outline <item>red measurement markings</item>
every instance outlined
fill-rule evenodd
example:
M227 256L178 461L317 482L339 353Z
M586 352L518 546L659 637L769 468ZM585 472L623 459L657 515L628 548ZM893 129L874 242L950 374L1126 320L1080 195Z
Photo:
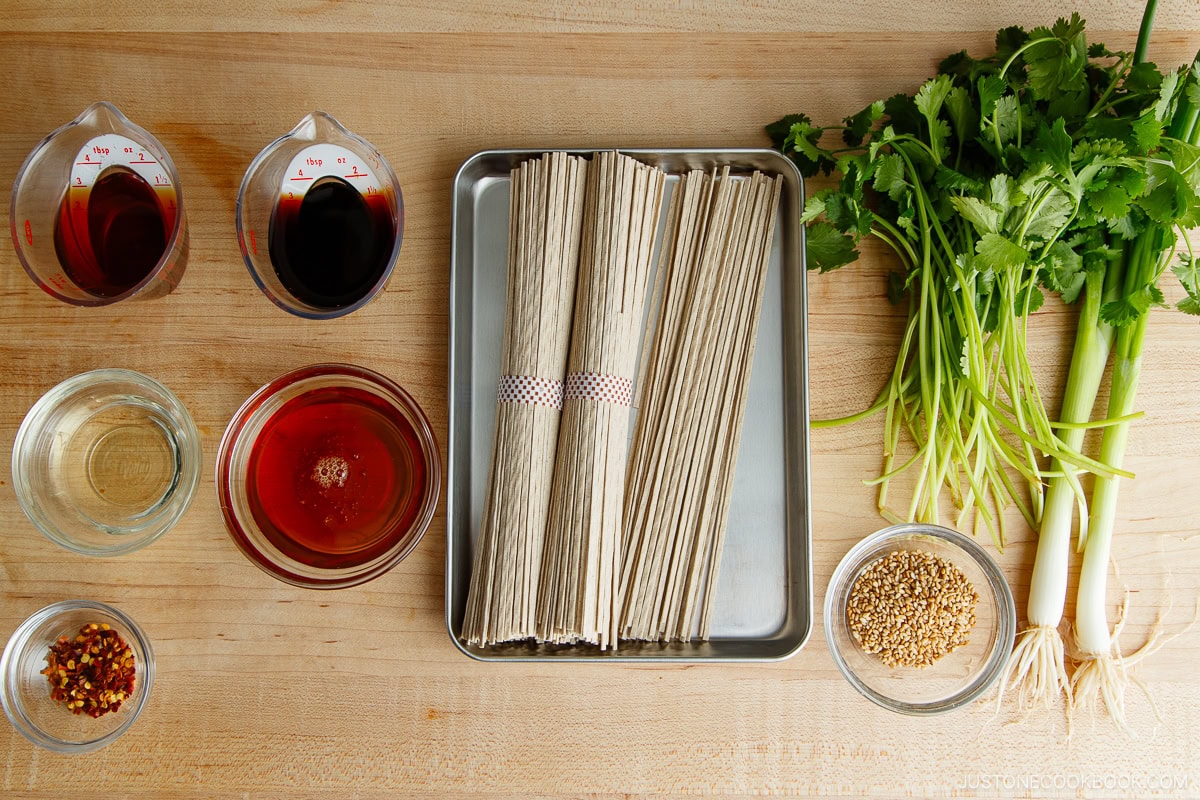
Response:
M96 162L86 161L84 162L75 162L75 165L82 166L103 166L102 162Z
M310 181L314 179L311 177L296 176L298 177L292 177L288 180L297 181Z
M133 164L156 164L159 162L152 160L146 160L133 160L126 163Z
M31 224L30 219L25 219L24 224L25 239L28 245L33 245L33 240Z
M249 233L250 233L250 242L252 253L257 254L256 237L255 232L252 228Z
M367 174L363 173L356 173L352 174L348 174L343 177L350 178L366 178L371 177Z

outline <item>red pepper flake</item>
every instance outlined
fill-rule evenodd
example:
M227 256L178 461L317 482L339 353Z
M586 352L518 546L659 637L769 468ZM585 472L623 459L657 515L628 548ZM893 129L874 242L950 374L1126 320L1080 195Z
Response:
M42 672L47 678L51 688L51 699L64 704L74 714L87 714L94 718L116 711L133 692L136 663L132 650L116 631L106 624L91 623L83 625L75 638L61 636L50 648L46 658L48 666Z

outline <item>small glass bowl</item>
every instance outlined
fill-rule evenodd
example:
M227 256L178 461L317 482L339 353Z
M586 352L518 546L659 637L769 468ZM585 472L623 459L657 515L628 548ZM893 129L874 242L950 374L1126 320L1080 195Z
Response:
M32 523L50 540L77 553L100 556L120 555L142 548L168 531L188 508L198 482L201 463L201 439L187 408L167 387L139 373L122 369L101 369L70 377L43 395L28 412L17 432L12 453L13 484L20 506Z
M215 483L227 528L234 542L254 564L282 581L306 588L329 589L349 587L374 579L394 567L416 547L431 522L441 490L441 461L434 434L425 414L403 388L387 378L366 368L341 364L321 364L294 370L263 386L246 401L230 421L218 449ZM379 509L378 513L363 513L363 507ZM283 448L273 457L271 448Z
M0 660L0 673L3 677L1 700L6 715L17 731L35 744L59 753L87 753L108 745L132 726L146 705L154 681L155 665L151 645L143 630L129 617L118 609L101 603L83 600L67 600L42 608L23 622L11 636ZM48 678L42 674L50 647L62 636L75 637L83 625L105 623L118 633L133 651L136 665L133 692L116 711L94 718L84 714L74 714L52 698Z
M955 531L935 525L907 524L885 528L863 539L846 554L833 573L825 599L824 622L828 647L842 675L864 696L887 709L911 715L931 715L962 707L983 695L1001 675L1015 641L1016 615L1011 591L995 561L973 540ZM847 600L858 575L870 564L893 551L917 550L938 556L959 568L978 594L976 621L968 643L950 652L928 667L889 667L875 655L865 652L851 634L847 618Z

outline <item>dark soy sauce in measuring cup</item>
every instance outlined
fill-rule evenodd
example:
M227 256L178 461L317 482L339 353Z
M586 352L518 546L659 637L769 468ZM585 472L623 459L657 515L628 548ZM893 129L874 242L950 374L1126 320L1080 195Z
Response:
M127 291L145 279L155 268L165 252L176 214L173 189L160 194L138 174L123 167L110 167L103 172L89 189L70 188L64 196L54 230L55 250L66 274L80 289L99 297L112 297Z
M281 283L297 300L320 309L333 309L351 305L363 298L379 280L387 269L396 239L396 229L387 200L382 194L365 196L346 181L335 176L326 176L317 180L301 198L280 197L271 219L269 233L269 253L273 267Z

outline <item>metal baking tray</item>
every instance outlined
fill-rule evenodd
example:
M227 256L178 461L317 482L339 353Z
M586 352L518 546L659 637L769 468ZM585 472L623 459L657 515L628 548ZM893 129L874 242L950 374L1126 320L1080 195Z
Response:
M666 204L683 171L729 166L734 174L764 173L783 176L783 189L752 373L749 398L735 476L727 536L718 579L709 640L683 643L621 642L614 652L590 646L561 646L519 642L483 648L466 644L461 633L475 538L479 529L491 455L506 297L510 169L549 150L494 150L477 153L464 162L454 178L452 223L447 488L446 615L449 636L466 655L487 661L767 661L788 658L802 647L811 633L813 614L808 429L806 291L803 232L799 219L804 198L802 178L789 160L773 150L632 149L620 151L668 172ZM596 150L567 150L588 156Z

